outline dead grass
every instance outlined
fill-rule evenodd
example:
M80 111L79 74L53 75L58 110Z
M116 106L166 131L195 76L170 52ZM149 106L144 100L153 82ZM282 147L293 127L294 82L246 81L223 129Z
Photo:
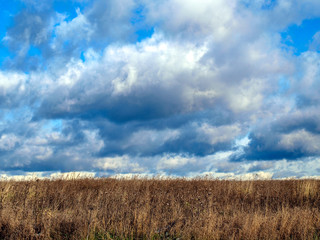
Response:
M9 181L0 182L0 239L179 239L320 239L320 181L314 180L228 181L197 179L189 181L181 179L169 180L156 180L137 179L127 180L105 179L83 179L81 180L57 180L53 181L45 180L19 182Z

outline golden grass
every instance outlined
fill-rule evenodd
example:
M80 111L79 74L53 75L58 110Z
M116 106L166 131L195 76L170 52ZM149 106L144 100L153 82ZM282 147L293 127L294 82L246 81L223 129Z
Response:
M18 182L10 181L0 182L0 239L179 239L320 239L320 181L312 180L227 181L199 179L190 180L176 179L167 180L147 179L118 180L114 179L82 179L78 180L45 180Z

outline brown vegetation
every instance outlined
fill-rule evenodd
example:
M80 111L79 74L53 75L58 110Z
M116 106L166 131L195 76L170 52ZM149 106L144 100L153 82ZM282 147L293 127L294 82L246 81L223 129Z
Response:
M105 179L84 179L82 180L57 180L53 181L45 180L18 182L8 181L0 182L0 239L179 239L320 239L320 181L312 180L295 180L245 181L226 181L201 179L188 181L180 179L170 180L156 180L137 179L127 180Z

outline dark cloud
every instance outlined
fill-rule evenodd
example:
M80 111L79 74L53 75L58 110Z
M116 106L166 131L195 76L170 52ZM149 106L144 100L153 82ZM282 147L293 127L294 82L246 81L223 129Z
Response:
M315 99L315 97L313 96L308 96L301 94L297 96L296 99L297 108L302 109L303 109L310 106L318 106L320 103L319 99Z
M287 159L291 160L298 159L305 156L305 153L300 149L286 149L278 145L280 140L275 135L271 136L270 135L261 137L257 137L251 134L250 137L251 141L249 145L245 150L245 155L241 157L241 159L248 160L278 160Z
M276 120L263 124L256 129L253 130L249 136L250 140L249 146L245 148L245 154L241 156L235 156L234 160L281 160L283 159L296 160L307 157L314 156L318 156L320 152L320 149L316 143L320 140L319 123L319 116L317 108L312 108L312 107L301 111L297 111L287 114Z
M160 89L144 89L138 90L126 96L120 96L114 97L106 92L98 92L94 95L90 96L82 96L83 90L77 87L69 91L66 89L57 89L52 98L47 98L42 104L39 110L39 115L48 118L70 118L79 117L83 119L89 119L103 117L115 122L122 123L135 120L139 121L143 121L170 116L174 114L180 114L184 109L182 99L180 99L181 95L177 94L175 89L164 91ZM68 103L64 101L72 101L70 108L67 108Z

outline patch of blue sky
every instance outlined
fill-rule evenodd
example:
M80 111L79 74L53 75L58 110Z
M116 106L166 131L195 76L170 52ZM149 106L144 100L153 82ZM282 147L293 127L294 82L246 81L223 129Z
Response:
M52 120L47 120L43 126L42 127L43 130L47 132L51 132L56 131L60 132L62 130L63 124L62 120L60 119L54 119Z
M31 120L32 116L31 110L29 107L25 106L23 107L22 107L14 109L6 109L1 111L0 116L1 117L0 122L4 124L17 122L22 121L26 121Z
M104 54L104 50L103 48L99 49L96 49L92 47L92 45L91 44L90 48L86 49L87 50L82 50L80 53L80 58L83 62L90 61L99 61L99 60Z
M5 44L4 38L5 38L8 27L10 27L13 23L13 21L14 15L22 9L24 5L22 2L13 0L12 1L0 0L0 52L0 68L5 60L6 59L11 56L11 54L8 48Z
M86 61L85 55L85 51L81 51L80 55L80 59L84 62Z
M261 8L263 10L269 10L273 9L276 5L278 1L276 0L266 0L264 1L263 2Z
M27 56L33 60L31 61L35 61L37 62L36 66L37 68L41 68L45 70L46 68L45 61L43 57L41 49L36 47L30 44L29 49L27 53ZM30 73L28 69L27 68L24 72L28 74L29 73Z
M10 112L12 111L8 112L4 115L3 121L6 122L12 122L16 120L16 116L15 116L14 112Z
M1 21L0 28L0 35L2 39L5 36L6 30L9 26L13 24L13 19L14 15L22 9L23 5L20 1L12 1L0 0L1 5L0 8L0 23Z
M290 83L289 79L284 76L280 76L278 82L278 93L282 94L283 93L287 92L290 88Z
M251 133L250 131L245 134L247 135L242 136L244 135L237 137L234 141L234 145L235 149L246 147L248 146L251 140L250 137L250 133Z
M291 99L294 103L294 98L295 100L297 96L291 92L290 91L291 86L291 82L287 75L280 75L277 80L277 86L273 92L269 94L265 98L265 102L268 106L268 104L273 104L275 99L285 96L287 100ZM250 136L250 131L249 134L246 136ZM251 129L255 127L253 126L252 126ZM272 119L275 120L276 118Z
M285 31L281 33L282 41L284 44L292 48L293 48L293 53L298 56L299 55L304 52L309 50L310 44L311 44L313 40L313 36L319 31L320 31L320 18L316 18L314 19L310 19L304 20L301 24L297 25L295 24L288 27Z
M139 42L143 41L145 39L149 38L153 35L154 31L154 26L151 26L146 23L145 19L145 15L143 6L138 6L138 7L134 9L133 16L130 21L132 25L136 30L135 33L136 37L136 41Z
M60 119L56 119L54 120L50 120L52 126L52 130L53 129L56 131L61 131L63 126L63 121Z
M41 50L38 48L31 45L30 45L29 49L27 54L29 55L27 56L41 56Z
M249 8L258 8L262 10L272 10L276 5L278 1L276 0L264 0L260 1L244 0L239 1L246 7Z
M1 44L0 47L0 69L1 67L3 64L3 63L6 59L11 57L11 53L10 53L9 49Z
M154 31L154 28L152 27L148 29L141 29L136 31L135 33L137 37L137 41L140 42L145 39L149 38L153 35Z
M63 43L63 47L66 48L67 48L71 45L72 41L68 39L69 40L65 40Z
M66 21L70 21L76 17L78 16L77 9L79 9L81 13L84 9L89 3L85 1L77 1L61 0L57 0L59 1L54 1L53 6L54 10L59 13L66 15Z

